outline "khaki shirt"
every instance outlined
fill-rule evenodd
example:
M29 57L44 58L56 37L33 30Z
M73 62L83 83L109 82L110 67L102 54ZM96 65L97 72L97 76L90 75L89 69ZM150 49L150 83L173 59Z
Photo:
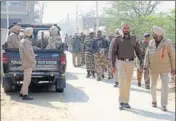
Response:
M34 68L36 64L36 62L34 52L33 50L31 41L27 38L25 38L21 40L20 45L19 51L20 53L20 57L22 65L22 66L24 69L29 68Z
M155 40L151 40L146 51L144 63L144 67L146 68L150 67L149 68L151 71L152 72L166 73L172 71L170 70L175 70L175 51L172 45L172 42L170 40L163 38L157 48L156 49L156 45Z
M20 39L18 35L14 33L10 33L10 34L7 39L7 48L12 48L19 49L20 43Z

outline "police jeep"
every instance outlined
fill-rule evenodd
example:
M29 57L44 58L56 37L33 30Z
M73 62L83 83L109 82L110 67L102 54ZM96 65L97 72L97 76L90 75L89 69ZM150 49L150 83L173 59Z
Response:
M56 92L64 92L64 88L66 87L66 80L65 76L66 66L66 54L64 53L65 47L64 49L65 44L61 44L60 48L56 49L46 49L42 48L34 49L34 52L36 56L36 67L33 69L31 81L32 84L37 84L46 82L50 85L55 85L55 88ZM5 94L6 93L14 91L16 87L20 85L20 84L23 80L23 74L24 76L20 59L19 50L17 49L9 49L4 46L3 48L5 52L4 51L2 59L3 63L3 72L4 72L2 85L4 89ZM35 34L37 34L37 31L44 30L49 30L49 28L53 25L37 25L33 26L26 24L20 26L25 29L27 27L33 27L34 31L33 41L36 41L37 39Z

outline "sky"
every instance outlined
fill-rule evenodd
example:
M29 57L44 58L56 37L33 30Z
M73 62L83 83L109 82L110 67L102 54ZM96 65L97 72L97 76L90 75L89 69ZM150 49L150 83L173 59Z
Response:
M71 19L75 19L76 13L76 1L43 1L46 6L44 10L43 21L43 23L58 23L64 20L69 13L70 20ZM78 1L78 9L80 13L82 12L83 14L90 11L94 9L95 11L96 7L96 1ZM159 7L158 6L158 11L162 11L165 12L169 10L170 9L175 8L175 1L162 1ZM101 12L106 5L107 7L107 1L98 1L99 5L99 11Z

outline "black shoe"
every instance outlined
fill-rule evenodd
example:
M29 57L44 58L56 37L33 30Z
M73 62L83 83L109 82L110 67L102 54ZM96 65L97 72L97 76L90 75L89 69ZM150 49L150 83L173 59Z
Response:
M157 107L157 103L156 102L152 102L152 107L156 107L155 108Z
M150 89L150 86L146 85L148 86L145 86L145 89Z
M132 107L127 103L125 103L124 106L125 108L130 109Z
M110 73L108 76L108 79L112 79L112 75Z
M119 109L122 110L123 110L124 107L124 103L120 103L119 105Z
M138 82L138 86L141 87L141 82Z
M90 71L87 71L87 78L89 78L91 76Z
M23 97L23 94L19 93L19 97Z
M118 81L117 83L116 81L114 87L118 87L119 85Z
M166 112L167 110L166 106L162 106L161 110Z
M102 76L103 80L105 76L104 75L103 73Z
M23 100L33 100L33 98L28 95L24 95L23 98Z
M95 73L91 74L93 75L93 78L95 78Z
M101 81L101 78L99 77L98 76L97 81Z

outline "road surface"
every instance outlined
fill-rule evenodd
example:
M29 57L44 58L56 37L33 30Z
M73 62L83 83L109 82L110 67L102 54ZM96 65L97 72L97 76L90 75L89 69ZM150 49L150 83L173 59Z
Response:
M101 82L97 82L94 78L86 79L86 70L83 68L75 68L72 66L71 55L67 52L68 65L67 72L66 77L67 75L67 87L62 94L54 92L54 89L49 89L51 90L44 89L41 91L31 93L35 100L31 101L25 101L21 100L18 96L18 92L11 93L8 95L2 93L1 104L1 121L133 121L131 120L138 121L175 121L175 101L169 101L168 112L164 112L160 110L160 95L158 98L158 108L151 108L151 96L149 91L142 88L138 88L135 79L135 75L132 84L130 102L132 109L128 110L124 110L120 111L118 107L118 100L119 92L118 88L113 87L114 82L111 80L105 80Z

